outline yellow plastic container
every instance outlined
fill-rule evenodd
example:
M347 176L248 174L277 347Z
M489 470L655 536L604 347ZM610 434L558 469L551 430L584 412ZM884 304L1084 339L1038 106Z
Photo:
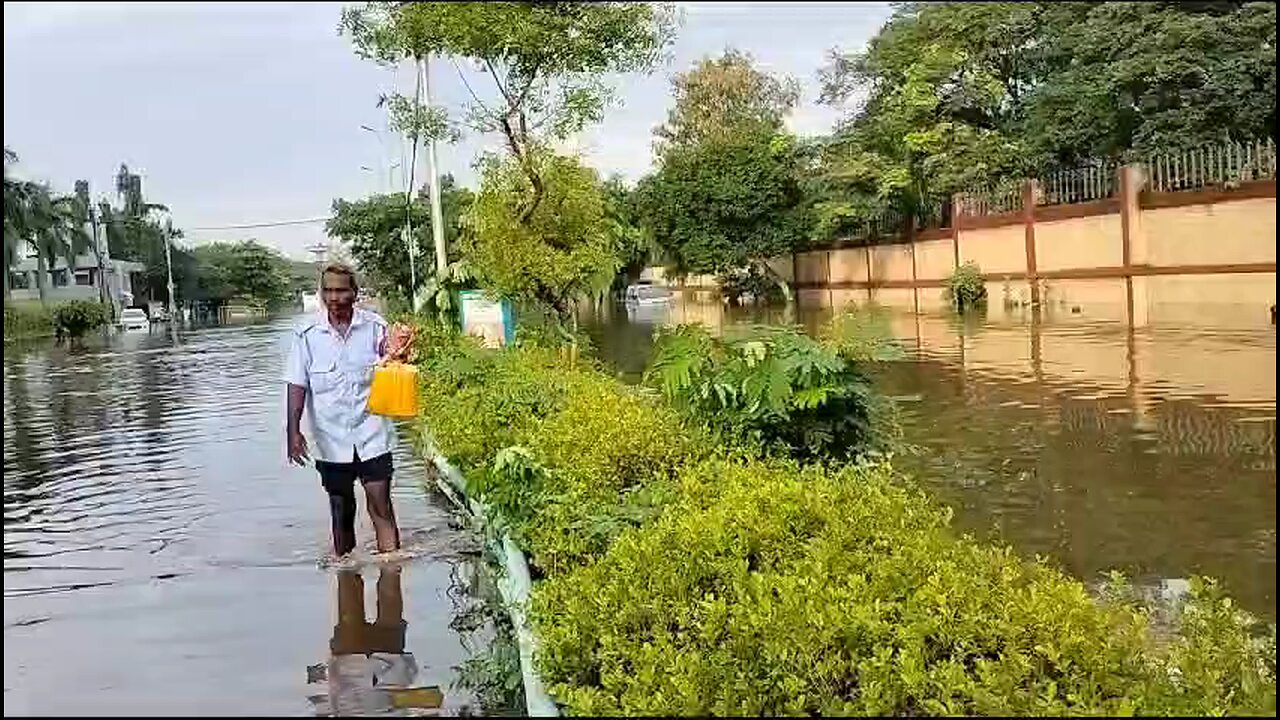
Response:
M394 418L407 418L416 417L418 410L418 388L417 384L418 370L415 366L397 362L390 362L376 368L371 388L368 407L371 413Z

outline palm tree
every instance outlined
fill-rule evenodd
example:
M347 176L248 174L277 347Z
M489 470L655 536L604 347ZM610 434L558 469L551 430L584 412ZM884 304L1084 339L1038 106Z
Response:
M34 185L28 204L27 221L28 241L36 252L37 260L37 282L41 303L48 304L47 269L59 257L64 257L69 271L74 271L76 257L92 247L92 239L86 231L84 225L87 209L82 201L74 195L54 197L46 185Z
M26 241L28 224L27 219L31 184L11 177L9 173L10 165L17 161L17 155L6 146L4 152L3 199L4 259L4 298L7 302L10 295L10 271L21 259L22 247Z
M76 256L92 248L92 239L84 227L88 216L88 206L84 199L76 195L54 197L47 185L9 177L9 166L17 161L17 155L6 146L4 150L5 169L4 178L4 222L5 298L10 294L9 270L20 262L24 250L29 247L35 250L37 255L37 283L42 304L47 304L47 267L60 256L66 259L69 271L74 270Z

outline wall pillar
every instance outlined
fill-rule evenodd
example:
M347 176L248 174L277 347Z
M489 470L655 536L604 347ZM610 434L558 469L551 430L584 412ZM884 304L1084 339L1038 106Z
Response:
M866 290L867 302L870 303L873 299L872 278L871 245L867 243L864 247L867 282Z
M962 194L954 194L951 199L950 216L950 222L952 234L953 246L953 267L958 268L960 264L959 242L960 238L960 223L962 215L960 209L962 198Z
M1118 184L1120 199L1122 262L1125 275L1126 313L1130 327L1143 327L1149 325L1149 309L1148 278L1144 276L1134 276L1131 269L1135 266L1146 265L1149 261L1148 242L1143 228L1140 198L1144 180L1142 165L1128 164L1118 168Z
M1021 194L1024 231L1026 277L1030 288L1030 296L1033 307L1038 307L1041 302L1040 287L1037 274L1036 243L1035 236L1035 212L1038 184L1035 179L1024 180Z

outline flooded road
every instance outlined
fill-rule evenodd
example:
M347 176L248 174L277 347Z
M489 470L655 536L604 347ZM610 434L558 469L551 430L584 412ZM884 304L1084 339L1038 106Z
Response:
M986 318L963 321L945 314L890 313L887 328L905 350L906 358L874 369L880 391L897 399L907 442L917 448L894 462L956 511L955 525L978 536L1006 541L1025 554L1041 553L1087 583L1113 567L1150 586L1177 585L1190 574L1217 576L1246 608L1273 621L1276 616L1276 339L1274 327L1261 323L1160 326L1132 329L1120 323L1063 315L1038 317L991 307ZM782 322L781 310L726 310L718 305L678 300L669 307L608 310L589 325L600 355L633 381L647 362L653 328L669 322L699 322L715 328L748 321ZM801 310L793 320L810 329L820 326L831 310Z
M422 491L423 470L400 440L394 493L404 541L413 558L396 567L365 563L358 574L323 569L329 546L326 499L313 468L290 467L284 459L282 363L290 320L263 325L205 329L185 334L176 347L164 332L119 335L71 349L51 345L6 346L4 356L4 702L6 714L315 714L439 702L433 687L443 690L444 712L457 713L469 700L450 686L467 655L462 636L452 630L475 551L466 533L451 528L446 504ZM370 675L381 682L423 689L394 697L355 688ZM358 534L365 557L372 547L372 531L362 506Z

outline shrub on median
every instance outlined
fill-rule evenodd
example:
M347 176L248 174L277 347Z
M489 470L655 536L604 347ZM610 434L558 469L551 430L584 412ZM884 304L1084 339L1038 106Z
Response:
M899 484L887 466L827 470L758 462L743 464L714 460L689 469L682 477L680 499L660 520L621 535L600 562L542 582L536 589L533 616L543 643L540 666L556 697L576 715L794 715L1175 713L1274 712L1274 647L1250 645L1242 618L1218 618L1213 631L1183 638L1181 654L1157 652L1139 611L1095 603L1079 582L1011 552L951 535L947 512ZM1203 655L1209 648L1222 648L1211 667Z
M674 411L640 389L627 386L596 371L588 361L569 368L556 350L536 346L485 351L473 340L452 332L429 329L420 332L423 387L423 428L445 455L455 462L471 484L469 491L497 508L540 572L556 572L600 555L620 530L645 520L662 507L663 489L678 467L705 448L697 433L685 429Z

